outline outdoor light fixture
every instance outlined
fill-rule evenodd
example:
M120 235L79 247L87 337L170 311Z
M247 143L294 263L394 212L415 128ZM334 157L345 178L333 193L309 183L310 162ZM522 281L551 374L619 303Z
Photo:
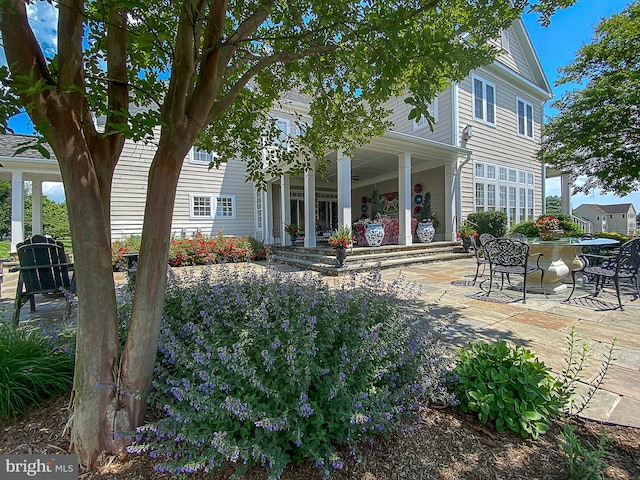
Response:
M462 132L462 136L461 137L462 141L467 141L471 138L473 134L472 127L471 125L467 125L463 130Z

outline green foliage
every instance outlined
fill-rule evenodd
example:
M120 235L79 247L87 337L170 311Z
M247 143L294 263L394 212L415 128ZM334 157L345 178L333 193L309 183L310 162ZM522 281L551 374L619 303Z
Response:
M562 214L562 202L560 197L556 196L547 196L545 199L545 211L547 215L552 215L557 216Z
M4 259L9 257L10 251L10 242L8 241L0 241L0 259Z
M620 242L622 244L632 239L633 238L619 233L617 232L596 232L593 236L600 238L606 238L616 240Z
M570 215L560 214L554 214L553 217L559 219L559 229L562 229L564 232L563 236L565 237L578 236L584 232L576 223L572 221ZM518 233L522 233L530 237L534 237L538 236L538 229L534 226L534 222L528 221L527 221L511 226L510 232ZM546 215L542 215L537 218L540 219Z
M431 193L427 191L423 196L423 201L420 209L416 217L418 221L432 221L434 228L439 227L439 221L436 216L432 209L431 204Z
M51 339L36 330L21 327L14 329L7 323L0 322L0 417L12 415L39 401L52 395L69 391L72 387L74 364L72 357L65 350L57 349Z
M604 382L609 368L614 359L613 354L617 339L614 337L603 359L600 367L596 375L589 380L584 379L582 374L589 355L589 346L585 343L579 344L575 324L568 337L568 343L567 354L564 367L559 378L562 384L562 394L565 401L565 412L569 415L576 415L582 412L587 406ZM576 393L576 388L579 383L583 386L587 385L587 391L578 400Z
M477 412L481 423L494 422L498 431L511 430L523 436L536 438L542 433L548 430L551 418L557 415L564 405L561 383L554 379L549 369L528 350L518 344L512 349L504 340L491 344L475 343L460 351L454 372L457 378L454 384L454 390L460 402L460 408L465 412Z
M637 33L640 29L640 2L635 1L620 13L601 21L596 28L592 43L582 46L572 64L561 69L561 77L557 84L585 85L582 89L571 89L551 105L560 112L548 121L543 130L541 150L538 155L541 161L552 165L568 175L576 190L588 193L595 188L622 196L640 189L640 164L637 160L640 137L636 126L640 123L640 52ZM577 182L578 177L587 181Z
M371 220L379 220L384 212L384 203L381 195L377 189L374 189L372 193L372 207Z
M467 220L476 226L477 234L489 233L497 237L503 237L507 230L508 220L506 213L498 211L485 211L483 212L475 212L468 215Z
M347 443L355 454L362 441L415 421L414 404L430 397L442 402L451 400L443 381L450 365L445 345L427 327L423 317L420 326L404 307L406 285L383 286L378 273L335 289L319 278L269 271L256 275L255 269L226 269L168 288L152 402L165 413L164 418L140 428L132 451L148 451L166 462L162 468L179 473L218 467L229 461L239 466L238 477L247 466L264 465L270 470L270 478L277 478L288 463L311 459L324 474L343 466L335 445Z
M11 182L8 180L0 180L0 239L10 235L11 231Z
M588 441L584 445L575 433L576 427L577 426L566 424L560 438L560 445L567 463L567 472L569 480L601 480L605 478L602 471L608 466L604 458L609 455L605 447L608 442L607 436L602 435L599 437L597 446L595 446Z
M71 236L70 231L69 220L67 210L66 203L58 203L43 195L42 200L42 209L43 233L50 235L54 238L59 239L65 237L67 238Z

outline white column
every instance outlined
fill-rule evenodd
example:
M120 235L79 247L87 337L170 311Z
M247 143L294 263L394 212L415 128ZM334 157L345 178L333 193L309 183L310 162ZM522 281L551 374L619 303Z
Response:
M270 245L274 245L274 234L273 195L273 183L267 183L265 212L263 222L264 220L264 228L266 243Z
M568 215L572 215L571 206L571 191L569 175L561 175L561 203L562 213ZM547 201L543 198L543 203Z
M315 165L311 165L311 169L304 171L304 197L305 219L305 228L304 247L316 247L316 238L315 221L316 217L315 208L316 184L315 179Z
M411 153L407 152L398 153L399 211L399 232L398 241L400 245L412 245L411 212L412 203L411 198L412 194L411 185Z
M282 223L279 228L281 240L281 245L283 246L287 245L285 227L286 225L291 223L291 215L290 192L290 176L287 174L283 174L280 180L281 190L281 197L280 201L281 205L281 213Z
M341 224L351 225L352 221L351 194L351 159L340 150L337 151L337 179L338 201L338 223Z
M42 234L43 223L42 216L42 180L32 180L32 234Z
M444 226L444 241L455 241L456 223L455 215L456 207L456 179L457 159L449 163L445 168L445 176L444 180L445 184L445 197L444 208L445 206L444 219L441 226Z
M16 252L18 243L24 242L24 190L23 171L11 171L12 176L11 180L12 184L12 188L11 193L12 197L11 230L11 252Z

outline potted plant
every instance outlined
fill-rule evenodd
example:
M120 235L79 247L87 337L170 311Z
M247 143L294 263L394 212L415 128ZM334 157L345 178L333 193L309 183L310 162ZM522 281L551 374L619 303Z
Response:
M346 258L346 253L345 249L349 247L353 244L354 240L350 226L345 224L340 224L337 229L328 239L328 243L336 249L337 267L343 267L345 266L344 262Z
M469 252L468 251L471 245L472 239L478 236L478 232L468 220L464 220L458 227L456 234L458 239L462 240L462 245L465 252Z
M560 219L551 215L546 216L541 216L533 223L533 227L535 228L542 240L557 240L561 238L564 232L560 227Z
M297 239L299 230L297 224L288 224L286 225L285 226L285 232L289 234L292 244L293 245Z
M432 241L435 235L435 228L440 224L431 208L431 196L430 192L425 192L421 207L416 217L418 221L418 224L416 228L416 235L421 243L428 243Z

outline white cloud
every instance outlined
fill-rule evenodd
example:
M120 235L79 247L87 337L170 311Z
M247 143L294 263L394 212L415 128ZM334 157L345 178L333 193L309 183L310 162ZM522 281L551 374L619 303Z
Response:
M43 182L42 187L43 194L55 202L60 203L65 201L65 195L63 185L61 182Z
M57 51L57 33L58 11L56 4L51 4L48 2L42 2L38 1L27 6L27 13L30 24L38 41L42 48L45 56L53 56Z

